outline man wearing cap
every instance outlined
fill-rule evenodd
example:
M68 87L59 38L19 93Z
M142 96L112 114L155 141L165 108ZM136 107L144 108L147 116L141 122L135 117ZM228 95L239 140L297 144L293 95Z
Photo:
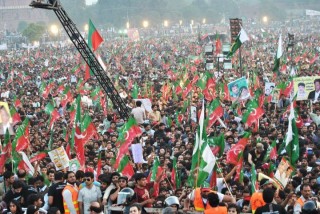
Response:
M250 200L250 204L252 209L252 213L254 214L257 208L265 205L266 203L263 199L263 195L262 193L265 189L270 188L272 187L272 183L269 179L263 178L260 182L260 190L259 190L252 194L252 196Z
M193 201L194 206L196 211L202 212L203 211L212 208L208 202L208 195L209 193L213 193L217 194L218 198L219 198L219 202L227 202L236 203L235 198L228 196L218 192L212 191L208 184L206 182L202 187L194 189L187 197L185 200L184 205L184 210L185 212L189 210L190 205L190 201Z

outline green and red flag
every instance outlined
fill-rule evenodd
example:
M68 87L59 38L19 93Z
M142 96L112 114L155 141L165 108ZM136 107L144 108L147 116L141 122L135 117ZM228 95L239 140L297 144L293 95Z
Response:
M238 161L238 158L241 151L242 153L249 140L251 133L246 132L243 137L243 138L240 139L237 144L230 149L227 153L227 163L230 163L234 165L237 165Z
M92 123L91 117L87 114L85 114L82 121L81 128L81 132L83 136L83 137L82 141L84 145L88 141L93 138L97 139L99 138L97 130L94 124L95 123Z
M171 175L171 183L173 184L173 188L174 190L178 188L180 188L181 184L181 179L179 173L179 171L177 169L177 161L175 157L173 160L173 165Z
M264 162L267 162L269 160L276 160L277 158L276 143L276 141L273 141L269 146L267 150L264 158Z
M246 108L247 108L246 112L243 113L242 122L248 124L246 125L250 126L254 123L258 124L258 119L264 114L264 110L260 107L258 102L256 99L252 99L254 100L251 100L247 103Z
M208 113L209 117L208 118L208 122L207 127L211 127L216 121L219 118L223 116L224 111L222 107L218 98L216 98L211 102L207 108L208 109Z
M142 134L142 132L135 119L131 117L126 124L123 125L120 130L116 145L118 148L118 152L116 158L116 160L114 164L114 168L118 168L119 165L121 160L123 157L128 151L129 147L132 143L134 139Z
M21 107L22 105L21 101L19 101L21 100L17 98L15 94L13 101L14 105L14 107L18 108L16 107Z
M84 143L83 140L85 137L81 132L81 99L80 95L78 95L76 101L77 106L76 113L75 123L74 134L74 146L77 157L78 160L82 169L84 169L85 165Z
M2 146L0 158L0 173L3 173L4 167L4 166L6 162L10 157L12 152L12 145L10 141L10 135L8 130L7 128L4 138L4 142Z
M131 179L131 178L134 174L135 173L132 164L131 166L131 161L130 161L128 156L126 155L124 155L120 162L120 163L117 170L118 172L127 177L129 178L127 179Z
M73 101L73 97L71 91L69 87L66 87L63 91L62 98L60 104L62 105L63 109L67 104L72 102Z
M97 168L97 172L96 170L97 174L97 177L99 177L101 173L102 169L102 164L101 155L101 151L99 151L98 157Z
M17 152L19 152L24 150L28 148L29 144L29 127L28 129L29 124L29 120L26 116L26 118L18 128L16 132L15 138L14 139L12 143L12 151Z
M48 98L48 94L49 95L51 91L54 86L54 83L53 82L49 83L46 87L45 84L46 83L42 83L40 86L40 93L45 99Z
M206 88L207 83L208 79L212 77L212 75L208 72L204 72L206 73L203 73L197 82L197 83L196 85L203 90Z
M12 124L14 125L20 122L21 122L21 118L19 113L16 111L15 107L12 106L10 109L10 113L12 120Z
M53 127L54 122L55 122L59 119L60 115L57 110L50 101L45 107L44 111L45 111L46 114L50 115L49 126L50 129L54 128Z
M277 85L277 88L280 89L280 94L282 94L286 97L289 97L293 89L293 81L292 77L288 77L290 78L288 80Z
M238 156L238 161L236 165L236 175L234 179L235 180L239 180L240 183L243 182L243 169L242 171L243 165L243 151L241 151Z
M34 156L31 156L29 160L31 164L32 163L36 161L40 161L47 157L48 156L47 152L43 151L41 152L37 152L39 153L32 155Z
M184 89L182 94L182 98L185 99L191 91L192 89L192 81L191 83L188 79L186 83L188 84L187 85L185 89Z
M212 146L212 152L215 156L219 157L223 157L222 156L224 152L225 144L224 138L224 134L223 133L218 136L216 137L208 137L208 144L211 148Z
M89 25L88 40L88 44L89 48L93 50L93 52L96 51L99 46L103 41L102 37L101 36L95 27L91 20L89 20ZM85 72L85 80L88 80L90 77L90 70L88 65Z

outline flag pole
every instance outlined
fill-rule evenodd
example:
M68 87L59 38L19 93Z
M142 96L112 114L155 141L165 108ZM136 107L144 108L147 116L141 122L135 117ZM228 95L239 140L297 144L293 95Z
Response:
M218 170L219 170L219 174L222 176L224 184L225 184L227 188L230 193L231 197L235 199L235 197L233 195L231 190L224 177L221 169L218 162L216 162Z

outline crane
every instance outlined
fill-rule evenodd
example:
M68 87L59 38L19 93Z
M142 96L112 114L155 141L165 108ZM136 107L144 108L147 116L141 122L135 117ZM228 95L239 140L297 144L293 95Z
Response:
M114 86L111 80L104 71L102 67L93 52L89 47L85 40L79 31L76 26L63 8L61 4L58 0L48 0L45 2L41 0L33 0L29 6L35 8L39 8L44 9L53 10L64 28L70 39L73 43L91 70L104 91L110 99L120 115L121 118L127 120L129 117L129 112L127 107L125 103Z

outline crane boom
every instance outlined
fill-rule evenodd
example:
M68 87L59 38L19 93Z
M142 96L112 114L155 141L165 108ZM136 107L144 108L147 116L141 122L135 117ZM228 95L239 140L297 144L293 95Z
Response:
M70 39L73 43L87 64L88 65L104 91L110 99L120 115L121 118L127 120L129 117L129 112L127 107L125 103L114 86L111 80L103 69L93 52L89 47L85 40L73 22L69 17L66 12L58 1L59 0L48 0L47 3L38 0L36 1L32 1L30 5L31 7L38 8L53 10L64 28Z

